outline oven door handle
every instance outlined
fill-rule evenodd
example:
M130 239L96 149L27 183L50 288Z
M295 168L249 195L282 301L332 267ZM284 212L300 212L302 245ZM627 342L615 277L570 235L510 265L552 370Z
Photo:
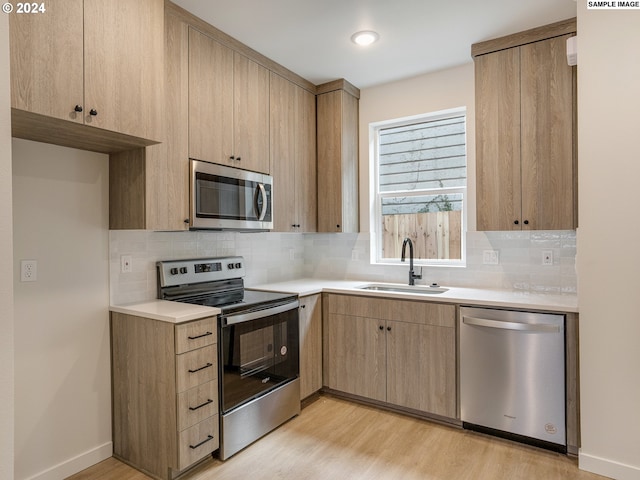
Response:
M294 301L283 305L246 313L234 314L223 316L221 317L223 324L223 326L232 325L249 321L274 315L298 308L299 306L299 300Z

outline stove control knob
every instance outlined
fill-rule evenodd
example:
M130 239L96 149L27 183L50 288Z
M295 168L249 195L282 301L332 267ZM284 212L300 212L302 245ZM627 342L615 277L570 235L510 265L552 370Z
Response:
M228 269L233 269L235 268L233 263L230 263L227 265Z
M236 269L238 269L242 267L242 264L240 263L236 263L235 266Z
M176 268L171 268L170 270L170 274L173 275L177 275L178 273L178 269Z
M181 267L180 269L180 273L182 274L186 274L188 271L187 267Z

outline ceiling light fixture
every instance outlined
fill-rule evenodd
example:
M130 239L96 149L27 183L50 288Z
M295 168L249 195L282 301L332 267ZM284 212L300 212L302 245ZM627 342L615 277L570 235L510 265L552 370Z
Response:
M373 31L360 31L355 33L351 36L351 40L355 43L362 46L367 46L375 42L379 39L379 34Z

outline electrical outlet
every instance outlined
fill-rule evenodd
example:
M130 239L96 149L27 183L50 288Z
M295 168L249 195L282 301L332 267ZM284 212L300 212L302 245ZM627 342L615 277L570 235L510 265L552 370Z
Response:
M121 273L131 273L132 271L132 257L129 255L122 255L121 258Z
M483 264L486 265L499 265L499 250L484 250L483 253Z
M553 264L553 251L551 250L543 250L542 253L542 265L547 266L552 266Z
M21 282L33 282L37 281L37 260L21 260Z

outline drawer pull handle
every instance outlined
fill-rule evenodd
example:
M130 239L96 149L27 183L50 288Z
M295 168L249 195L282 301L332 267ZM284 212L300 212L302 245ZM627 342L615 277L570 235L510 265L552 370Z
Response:
M190 445L188 446L192 449L195 449L201 446L214 438L212 435L208 435L206 439L199 443L194 446L195 445Z
M198 406L194 407L189 407L189 410L194 411L199 409L203 407L212 403L213 403L213 401L212 399L208 399L207 401Z
M207 331L206 333L196 336L188 336L188 338L189 340L193 340L207 336L211 335L214 333Z
M194 373L199 371L210 367L214 365L211 363L207 363L206 365L196 369L189 369L188 372L190 373Z

